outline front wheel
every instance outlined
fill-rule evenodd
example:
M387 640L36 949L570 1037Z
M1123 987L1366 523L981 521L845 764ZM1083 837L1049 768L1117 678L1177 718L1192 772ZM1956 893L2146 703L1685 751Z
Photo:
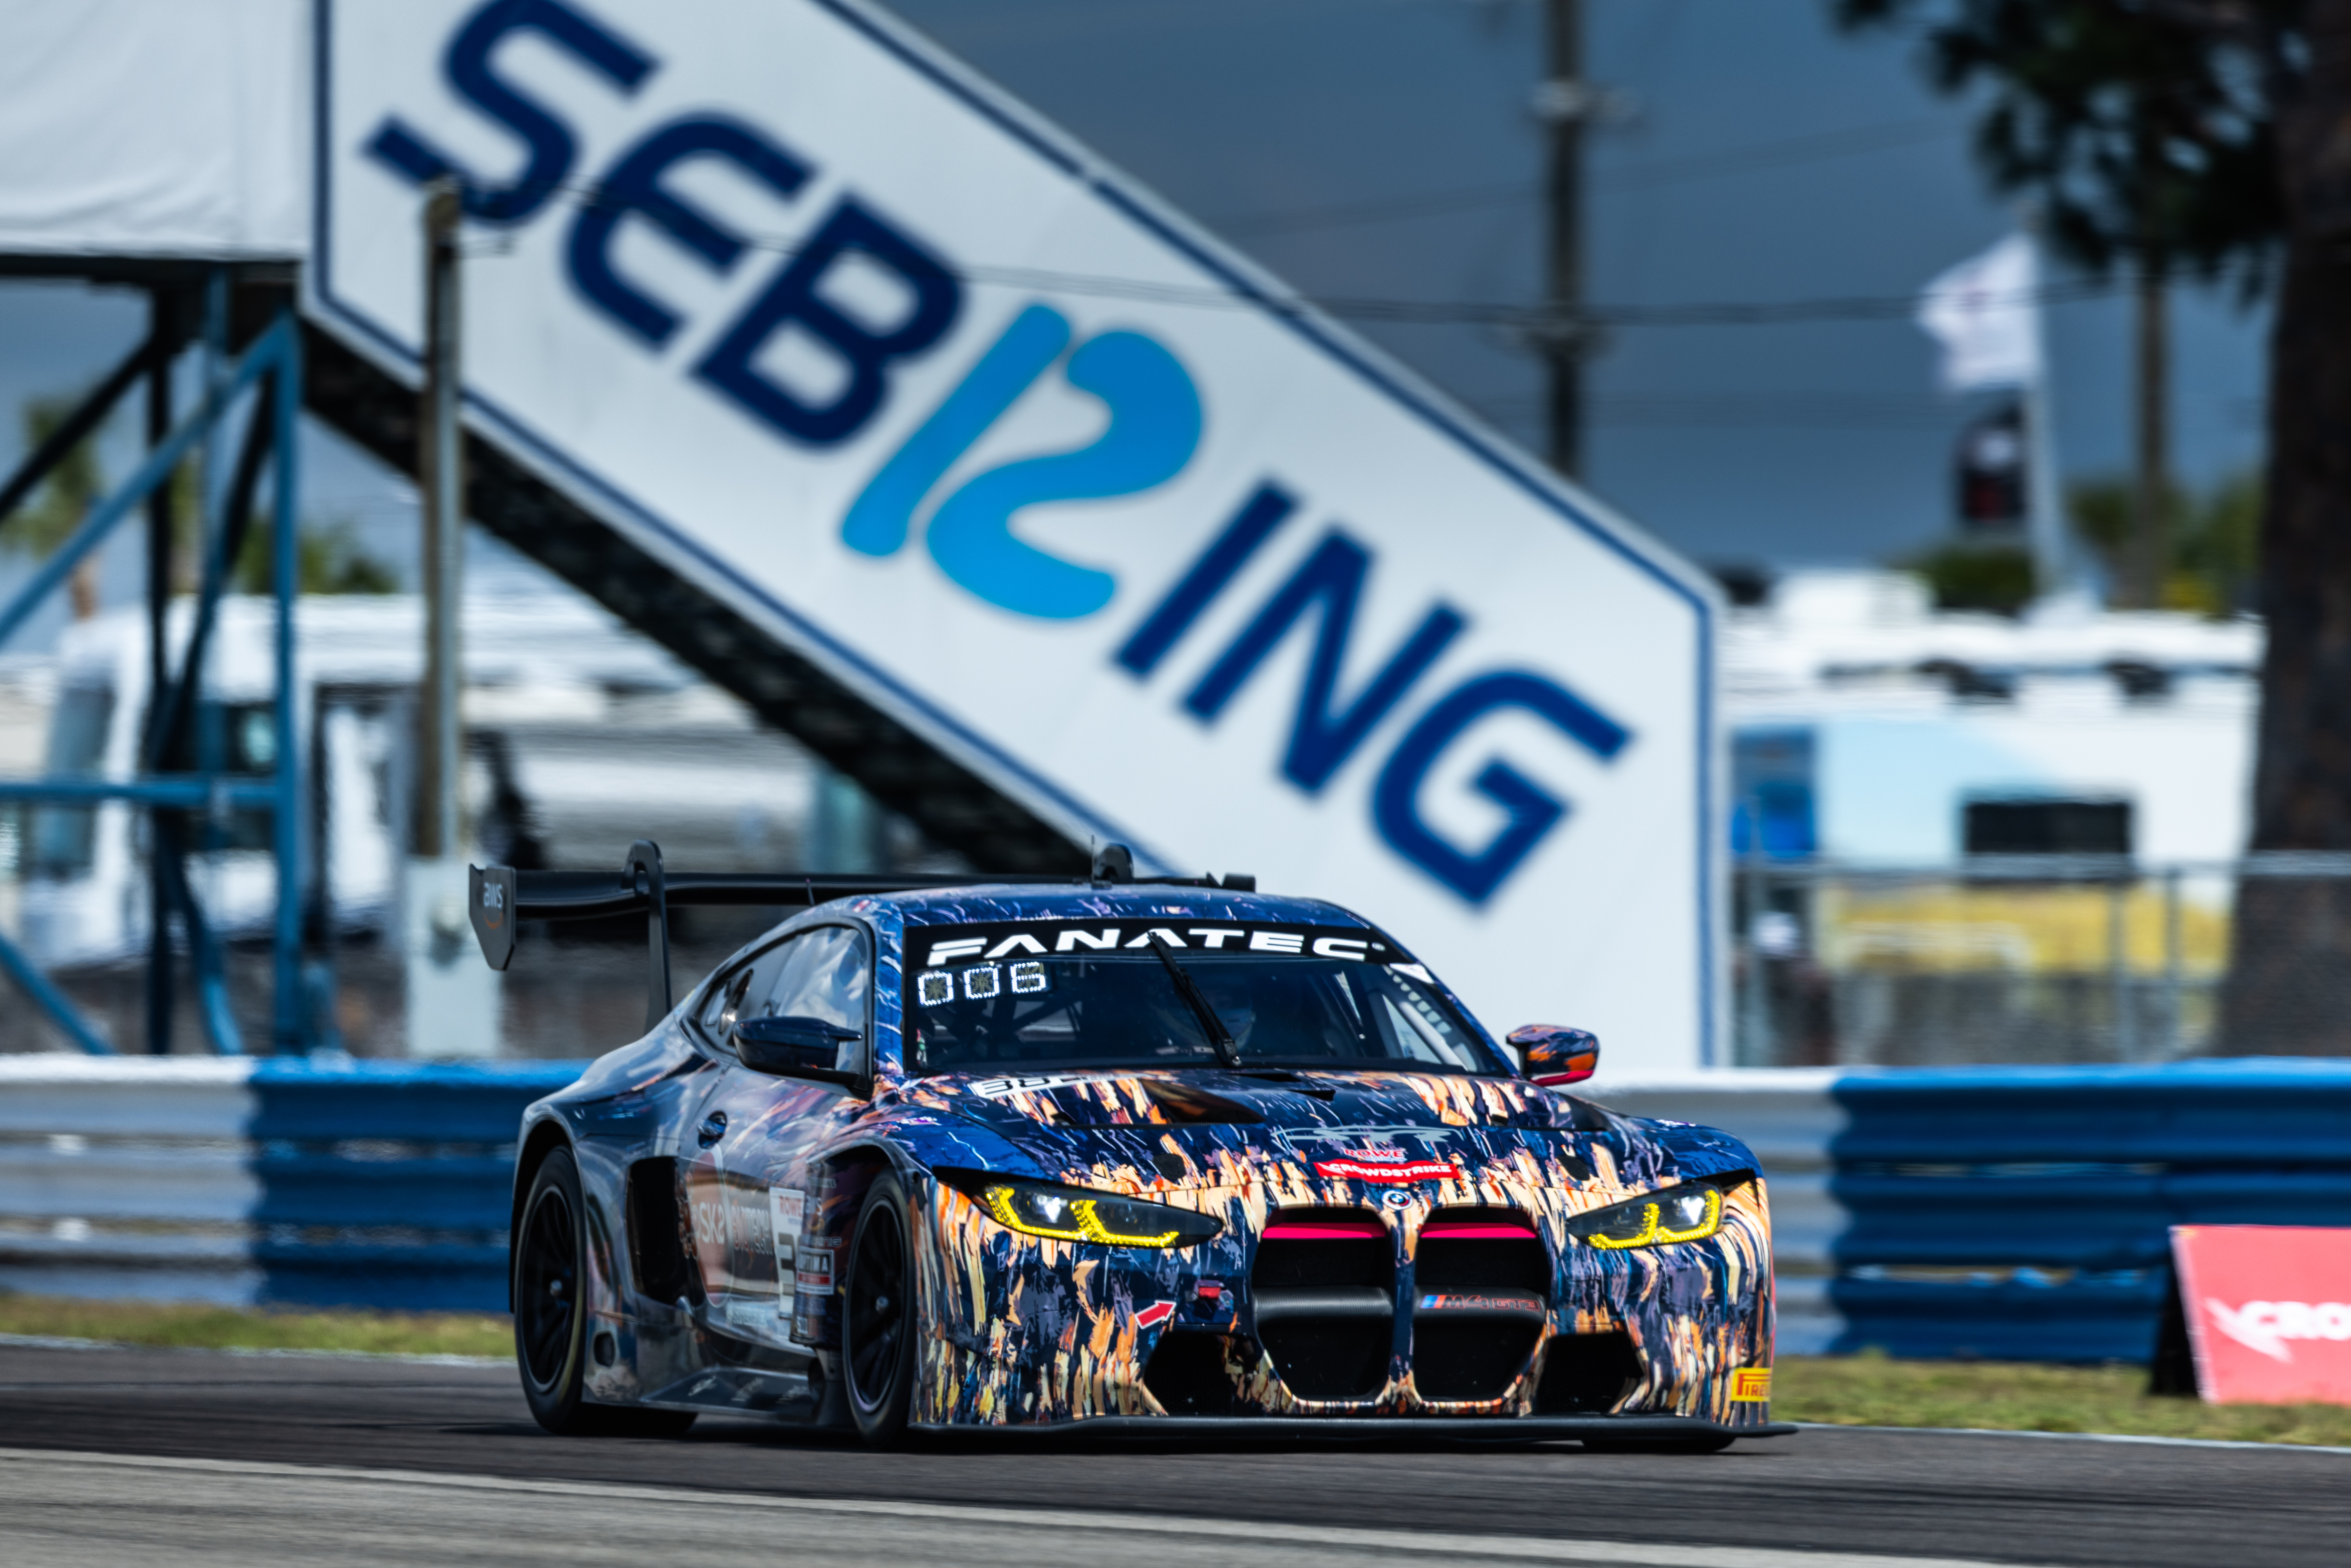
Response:
M861 1212L850 1250L842 1336L842 1364L849 1406L859 1432L869 1445L879 1448L896 1443L907 1426L914 1375L914 1352L920 1320L914 1298L914 1270L904 1190L893 1176L884 1174L872 1184Z
M694 1413L599 1406L588 1403L585 1392L586 1327L583 1204L576 1163L568 1149L551 1151L538 1166L522 1210L523 1221L514 1239L512 1259L517 1358L527 1401L538 1424L556 1435L676 1436L695 1422Z

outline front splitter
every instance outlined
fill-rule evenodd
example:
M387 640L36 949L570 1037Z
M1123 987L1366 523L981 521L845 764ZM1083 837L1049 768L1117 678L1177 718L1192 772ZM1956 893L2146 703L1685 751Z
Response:
M1039 1437L1075 1434L1092 1436L1351 1441L1472 1440L1500 1443L1593 1439L1663 1444L1719 1438L1743 1439L1793 1435L1799 1428L1786 1422L1739 1427L1695 1417L1638 1415L1489 1417L1099 1416L1058 1423L998 1426L915 1425L910 1429L933 1434L1002 1433Z

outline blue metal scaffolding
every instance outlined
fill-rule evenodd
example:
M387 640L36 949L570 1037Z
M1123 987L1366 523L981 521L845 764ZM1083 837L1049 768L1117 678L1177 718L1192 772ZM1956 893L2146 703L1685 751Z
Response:
M295 610L298 590L297 421L302 403L302 336L291 310L282 310L239 357L226 355L228 279L216 272L207 286L207 384L199 404L168 431L155 416L169 392L151 394L151 446L138 470L99 503L0 612L0 643L5 643L125 517L165 491L174 469L200 441L219 441L240 406L251 405L239 458L226 486L207 484L199 545L202 574L192 627L173 674L164 636L169 514L151 504L151 688L137 777L120 780L59 778L0 782L0 802L90 806L118 800L149 810L153 873L149 1050L169 1049L171 918L176 914L185 936L204 1033L215 1052L241 1055L246 1045L230 1009L224 951L187 876L185 821L219 819L236 807L269 810L277 883L273 927L272 1048L280 1052L306 1051L313 1035L302 964L306 794L295 665ZM217 746L187 744L219 605L252 518L255 493L265 464L271 470L277 752L268 779L223 771ZM153 332L0 486L0 520L5 518L142 376L166 389L174 343L162 309ZM57 1026L87 1052L111 1053L115 1050L16 943L0 934L0 965ZM165 769L192 748L195 766Z

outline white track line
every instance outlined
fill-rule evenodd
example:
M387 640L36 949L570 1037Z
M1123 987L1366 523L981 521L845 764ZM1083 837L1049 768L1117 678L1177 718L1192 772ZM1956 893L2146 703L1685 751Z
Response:
M897 1500L820 1500L772 1495L243 1461L151 1457L65 1450L0 1449L0 1485L14 1466L74 1464L120 1469L393 1483L436 1489L690 1504L705 1510L714 1504L785 1513L849 1515L924 1521L968 1527L1103 1533L1361 1549L1368 1555L1410 1555L1448 1559L1478 1558L1625 1568L2020 1568L2023 1565L1949 1558L1758 1548L1366 1530L1134 1513L978 1507Z
M215 1354L253 1358L297 1358L353 1360L443 1366L498 1367L512 1364L512 1356L478 1356L443 1353L389 1353L307 1348L157 1345L86 1338L0 1333L0 1348L28 1348L86 1351L145 1351L188 1354Z
M2351 1447L2294 1443L2290 1441L2208 1439L2147 1435L2043 1431L2026 1429L1970 1428L1875 1426L1802 1422L1793 1424L1807 1431L2010 1437L2063 1441L2336 1455L2351 1455Z

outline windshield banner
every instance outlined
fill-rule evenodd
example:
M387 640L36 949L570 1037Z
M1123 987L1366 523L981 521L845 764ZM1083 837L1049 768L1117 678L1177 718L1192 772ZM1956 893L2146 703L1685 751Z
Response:
M1382 934L1361 927L1235 921L1229 922L1170 919L1165 922L1060 920L908 928L904 938L907 969L1072 956L1146 956L1160 939L1180 956L1311 957L1404 966L1418 978L1428 977L1406 951Z

